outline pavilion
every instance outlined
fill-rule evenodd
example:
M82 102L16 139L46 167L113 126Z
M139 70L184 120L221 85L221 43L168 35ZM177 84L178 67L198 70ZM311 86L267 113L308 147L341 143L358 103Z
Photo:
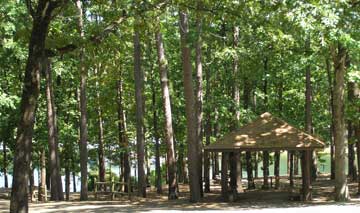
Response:
M240 153L243 151L249 152L262 151L297 151L302 153L301 163L302 171L302 180L301 199L306 201L312 199L311 188L311 180L310 163L312 158L312 154L315 149L324 149L326 144L317 138L298 129L292 126L286 122L266 112L252 122L242 127L235 131L226 134L213 143L204 147L204 152L222 152L221 175L221 188L222 196L226 201L231 194L229 189L236 193L240 189L241 191L241 172ZM229 163L230 165L230 189L229 186L228 177ZM276 180L280 179L277 175Z

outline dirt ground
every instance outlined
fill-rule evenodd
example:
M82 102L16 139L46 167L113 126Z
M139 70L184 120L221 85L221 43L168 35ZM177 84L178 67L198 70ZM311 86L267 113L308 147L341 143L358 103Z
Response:
M288 182L285 178L281 180L281 190L272 189L266 190L261 190L261 180L256 181L257 188L240 194L235 202L223 202L220 197L220 187L217 182L213 182L211 188L212 193L206 193L201 202L195 204L188 202L188 187L185 185L180 185L179 200L168 201L166 195L166 187L162 195L157 195L154 188L148 189L148 198L139 198L133 195L130 201L127 196L119 197L112 201L105 197L95 200L93 194L89 195L89 201L83 202L79 202L79 193L71 193L71 201L57 202L48 202L44 203L34 202L30 204L30 212L86 212L90 213L95 212L139 212L198 211L238 211L240 210L248 212L300 212L314 212L318 213L323 212L337 212L341 211L354 212L360 210L360 200L356 194L357 188L357 183L350 183L349 187L352 198L350 202L342 203L337 203L333 201L333 182L326 177L320 177L313 185L313 202L290 201L289 198ZM0 198L0 212L8 212L9 206L9 199ZM296 181L296 187L300 187L300 178Z

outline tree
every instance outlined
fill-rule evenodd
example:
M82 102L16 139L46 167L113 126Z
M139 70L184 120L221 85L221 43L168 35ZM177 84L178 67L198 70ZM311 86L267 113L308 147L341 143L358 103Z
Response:
M188 14L184 11L179 11L179 23L181 42L182 67L183 71L183 78L184 90L185 102L186 118L187 134L188 160L189 170L190 192L190 202L197 202L200 200L201 196L199 184L200 174L199 168L198 151L199 150L195 123L196 125L196 116L194 112L195 102L195 97L193 89L191 64L190 57L191 56L190 49L188 42L189 27L188 26Z
M137 149L138 171L138 189L139 196L146 197L146 186L145 163L145 150L144 129L144 114L143 116L144 111L143 106L144 106L143 99L143 86L144 76L143 72L141 68L141 53L140 38L138 26L135 26L134 39L134 71L135 87L136 109L136 133Z
M58 133L57 120L53 88L51 62L48 58L44 58L42 62L45 73L46 81L46 98L47 102L48 132L49 160L49 165L51 177L51 200L55 201L64 200L60 169L61 170L60 164L58 142Z
M33 19L33 22L29 44L28 55L25 69L24 86L21 98L20 109L20 119L17 130L15 154L14 159L13 182L11 197L10 212L28 212L28 176L25 172L29 171L30 165L32 143L34 120L36 111L35 110L40 90L40 79L39 66L41 59L44 55L45 47L45 43L54 10L62 6L63 1L56 1L40 0L35 9L31 6L30 1L27 1L28 10Z
M88 158L87 143L87 139L88 135L87 130L87 99L86 95L87 79L87 70L84 63L85 58L85 50L83 46L80 50L79 66L80 72L80 139L79 143L80 151L80 156L81 178L81 187L80 200L84 201L88 199L88 178L87 163ZM81 38L84 38L85 34L84 34L83 11L82 3L80 0L76 0L76 4L78 12L78 30Z
M346 145L345 123L344 108L344 84L346 69L345 63L346 57L346 50L344 46L339 42L337 44L331 47L331 53L333 60L335 77L334 78L334 92L333 90L334 96L334 120L337 122L334 122L334 133L335 155L335 198L336 201L345 201L350 198L347 183L347 179L345 171L345 165L346 151L345 153Z
M163 104L164 108L165 122L164 131L165 129L165 135L164 140L167 146L167 160L169 188L168 197L170 199L177 199L177 179L176 181L177 174L176 161L175 157L174 140L174 136L172 122L172 117L170 97L168 73L167 61L165 57L165 53L164 46L162 38L162 33L161 35L160 28L156 34L156 41L158 60L162 93Z
M98 148L98 153L99 171L99 178L100 182L104 182L106 181L105 174L105 165L104 146L104 134L103 119L102 110L100 102L100 91L98 79L96 80L96 84L97 90L96 94L98 101L97 113L98 119L98 128L99 126L98 139L99 143ZM100 76L98 69L102 68L101 67L100 64L98 68L97 66L95 69L95 74L97 78L101 77Z

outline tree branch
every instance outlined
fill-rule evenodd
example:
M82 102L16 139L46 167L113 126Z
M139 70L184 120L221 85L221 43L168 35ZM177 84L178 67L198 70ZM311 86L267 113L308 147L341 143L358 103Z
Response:
M27 0L25 1L26 5L26 6L29 12L33 19L35 16L35 12L32 6L32 4L31 0Z

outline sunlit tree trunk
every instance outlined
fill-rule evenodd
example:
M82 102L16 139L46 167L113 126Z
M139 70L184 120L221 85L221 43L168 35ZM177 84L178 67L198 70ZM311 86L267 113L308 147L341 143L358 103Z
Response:
M202 126L203 110L202 112L203 104L203 80L202 73L203 75L202 56L202 25L201 14L198 12L196 20L196 24L198 37L196 43L196 70L195 91L196 95L195 107L196 127L196 131L198 147L197 148L199 163L198 162L199 177L199 181L201 197L203 197L203 183L202 172L203 160L202 145L203 147L202 141L203 137Z
M345 171L346 159L346 149L347 141L345 127L344 102L345 102L344 95L344 88L346 69L345 63L346 55L346 50L340 42L335 48L334 45L331 49L333 60L335 77L334 78L334 98L333 96L334 102L334 130L335 158L336 163L335 166L335 201L345 201L350 198L347 183L347 179Z
M177 171L175 155L174 133L173 130L172 119L171 104L169 86L168 72L167 61L165 57L165 53L164 46L162 39L162 35L159 31L156 34L156 40L158 60L160 73L160 77L162 93L162 97L164 109L165 124L164 131L165 129L164 141L167 146L167 162L168 172L169 186L168 199L177 199Z

